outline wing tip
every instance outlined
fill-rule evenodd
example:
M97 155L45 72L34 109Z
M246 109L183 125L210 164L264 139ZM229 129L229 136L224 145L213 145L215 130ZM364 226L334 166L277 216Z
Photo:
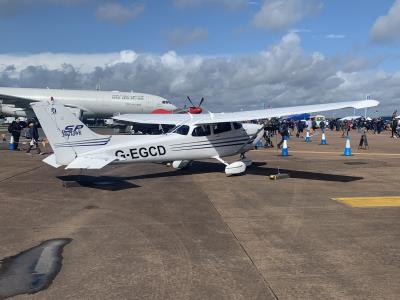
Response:
M368 100L363 100L359 102L359 105L355 105L355 108L362 108L375 107L379 105L381 103L377 100L373 99L366 99Z

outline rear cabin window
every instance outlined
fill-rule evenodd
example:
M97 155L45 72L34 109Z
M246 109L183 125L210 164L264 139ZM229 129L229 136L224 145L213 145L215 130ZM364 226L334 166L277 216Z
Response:
M209 125L200 125L202 126L198 126L193 129L192 136L209 136L211 133L211 129Z
M219 123L213 124L213 130L214 134L217 134L229 131L231 130L231 123L227 122L223 122L225 123Z
M185 125L181 125L183 126L178 127L174 132L181 135L187 135L189 131L189 126Z
M241 129L242 128L242 124L237 122L234 122L233 125L234 129Z

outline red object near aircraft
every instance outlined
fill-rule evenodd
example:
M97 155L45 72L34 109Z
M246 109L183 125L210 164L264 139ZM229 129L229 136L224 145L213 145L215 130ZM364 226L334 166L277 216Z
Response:
M202 110L201 106L204 101L204 97L202 97L200 101L198 106L194 105L189 96L187 96L187 98L192 106L191 106L188 108L178 109L173 111L164 109L157 109L152 112L154 114L166 114L181 113L200 114L201 114L203 110Z
M188 112L191 114L201 114L202 112L202 108L200 107L189 107Z

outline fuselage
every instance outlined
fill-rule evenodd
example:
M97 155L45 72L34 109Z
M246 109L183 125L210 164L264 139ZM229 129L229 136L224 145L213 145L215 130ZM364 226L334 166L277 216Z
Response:
M205 159L215 157L224 157L244 153L254 148L255 145L263 135L262 125L234 123L219 123L215 124L189 126L185 125L178 127L170 133L159 135L155 135L111 136L110 140L105 147L87 152L81 155L97 156L95 154L110 156L118 156L118 163L151 162L165 162L179 160L188 160Z
M66 106L73 110L79 111L86 117L93 117L106 118L111 117L117 114L138 113L151 113L156 110L162 109L167 110L174 110L177 108L167 100L159 96L148 94L132 92L77 90L51 89L21 88L0 88L0 95L5 95L21 99L25 99L29 103L30 100L39 101L44 101L48 100L52 97ZM7 116L7 112L17 111L19 115L15 116L23 116L25 110L20 110L13 109L13 106L9 104L11 100L9 98L7 104L0 104L0 111ZM14 108L18 108L17 103ZM2 100L0 96L0 103Z

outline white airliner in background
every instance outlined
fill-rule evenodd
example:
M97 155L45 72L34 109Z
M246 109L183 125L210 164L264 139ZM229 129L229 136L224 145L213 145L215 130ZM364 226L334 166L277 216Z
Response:
M12 88L0 87L0 114L7 116L24 117L32 118L34 115L29 104L33 102L38 102L47 101L52 97L70 109L73 114L79 118L84 117L88 117L109 118L118 114L137 113L156 113L160 111L175 111L177 108L167 100L158 96L148 94L132 92L76 90L23 88Z
M111 163L160 162L172 162L173 167L180 169L186 166L193 160L213 158L226 165L225 172L229 175L243 173L252 162L245 157L245 153L253 148L256 143L262 138L265 125L242 123L243 121L287 116L294 114L308 113L348 108L354 108L358 109L376 106L380 103L375 100L356 101L314 105L310 105L228 113L188 114L145 114L139 115L133 114L114 117L114 119L136 123L177 125L171 132L160 135L99 135L88 128L61 104L54 101L49 101L38 103L33 103L32 107L55 153L43 161L55 167L66 166L67 169L100 169ZM241 154L241 160L229 164L221 158Z

